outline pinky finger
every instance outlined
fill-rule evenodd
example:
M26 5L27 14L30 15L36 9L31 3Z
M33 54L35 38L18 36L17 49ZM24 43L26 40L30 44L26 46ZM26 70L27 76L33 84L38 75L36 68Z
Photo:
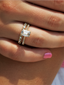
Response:
M40 48L42 49L38 48L32 48L21 46L10 40L2 38L0 38L0 53L6 57L7 57L13 60L24 62L35 62L40 61L45 59L50 58L52 57L52 53L47 49L44 49Z

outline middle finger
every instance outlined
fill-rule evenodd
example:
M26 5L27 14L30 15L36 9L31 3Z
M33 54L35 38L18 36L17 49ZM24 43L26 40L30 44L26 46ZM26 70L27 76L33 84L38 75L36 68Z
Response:
M14 11L10 13L10 9L9 11L7 10L8 12L6 13L7 15L6 20L7 18L7 17L11 19L11 22L13 20L27 22L33 25L43 28L56 31L64 31L64 14L62 13L57 12L49 10L42 8L39 7L34 5L23 2L21 2L17 7L16 5L16 10L14 10ZM4 16L3 16L4 18L5 14L4 12ZM13 10L13 7L9 7L12 8ZM7 8L6 7L5 5L6 10Z

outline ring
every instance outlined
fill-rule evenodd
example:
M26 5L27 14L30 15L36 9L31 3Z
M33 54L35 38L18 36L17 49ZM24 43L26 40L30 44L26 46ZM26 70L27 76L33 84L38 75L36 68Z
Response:
M25 39L25 37L29 37L31 33L32 32L28 31L28 29L30 25L26 23L25 23L20 34L18 42L20 45L22 41L22 45L24 45Z

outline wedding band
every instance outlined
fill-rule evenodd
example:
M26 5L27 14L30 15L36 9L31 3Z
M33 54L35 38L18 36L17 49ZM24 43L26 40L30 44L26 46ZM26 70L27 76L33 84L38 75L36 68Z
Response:
M30 25L26 23L25 23L20 34L18 42L20 45L22 41L22 45L24 45L25 39L25 37L29 37L31 33L32 32L28 31L28 29Z

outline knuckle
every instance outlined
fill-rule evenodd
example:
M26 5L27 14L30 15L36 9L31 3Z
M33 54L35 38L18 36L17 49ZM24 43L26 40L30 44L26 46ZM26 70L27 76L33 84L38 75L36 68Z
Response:
M64 0L53 0L54 5L53 3L54 9L56 9L62 11L64 11L63 9L64 7Z
M60 4L64 2L64 0L54 0L55 5L56 4Z
M14 5L11 0L8 1L4 0L6 1L3 0L1 3L0 8L1 10L8 13L9 12L10 12L14 11L14 7L15 9Z
M43 42L43 38L41 37L37 37L33 39L32 42L33 46L40 47L42 47Z
M55 27L59 27L60 26L62 21L61 18L60 18L56 16L51 16L48 20L48 24Z

